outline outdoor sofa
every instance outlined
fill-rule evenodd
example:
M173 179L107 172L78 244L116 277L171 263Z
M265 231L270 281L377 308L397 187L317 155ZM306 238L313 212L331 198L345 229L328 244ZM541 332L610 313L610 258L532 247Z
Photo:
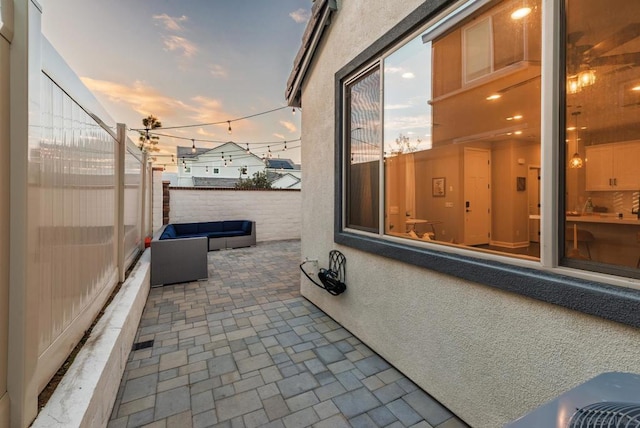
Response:
M193 281L208 278L207 257L207 251L231 248L247 247L256 245L255 221L243 220L188 223L167 224L157 231L151 242L151 286Z

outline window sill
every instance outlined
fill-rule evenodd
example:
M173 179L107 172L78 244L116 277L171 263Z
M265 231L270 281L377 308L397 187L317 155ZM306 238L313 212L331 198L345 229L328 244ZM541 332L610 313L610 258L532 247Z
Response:
M337 232L334 237L335 243L463 279L535 299L606 319L635 327L640 327L640 289L627 288L569 275L569 268L559 268L552 272L519 265L468 256L451 252L446 252L414 246L398 242L350 232Z

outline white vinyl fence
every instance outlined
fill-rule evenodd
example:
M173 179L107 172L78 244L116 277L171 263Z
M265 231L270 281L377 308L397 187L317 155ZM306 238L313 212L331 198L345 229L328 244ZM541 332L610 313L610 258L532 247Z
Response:
M36 1L15 2L15 31L12 35L10 55L3 54L2 60L9 59L11 67L0 67L0 91L9 77L11 82L11 101L0 106L10 105L10 192L0 192L1 206L9 206L9 282L0 281L0 296L9 295L8 313L0 313L0 362L6 362L0 371L0 426L28 426L37 414L37 397L80 340L143 247L143 237L150 234L150 168L145 156L125 134L125 126L114 122L102 109L92 95L43 36L40 29L41 12ZM0 133L3 145L7 135ZM0 114L3 127L7 119Z

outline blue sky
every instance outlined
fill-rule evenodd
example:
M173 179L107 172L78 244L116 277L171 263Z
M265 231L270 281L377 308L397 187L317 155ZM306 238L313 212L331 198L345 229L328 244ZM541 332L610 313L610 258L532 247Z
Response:
M76 73L93 92L115 121L126 123L129 128L142 128L141 119L149 114L157 116L165 127L230 120L286 105L284 94L286 83L310 13L312 0L40 0L43 7L43 32ZM218 144L198 140L230 140L242 143L295 140L300 137L300 114L293 115L291 109L287 109L252 119L232 123L233 132L229 136L226 124L167 131L165 133L196 140L197 147L214 147ZM160 137L161 154L175 153L175 145L191 146L191 142ZM289 150L279 154L298 162L300 158L299 150L290 150L301 143L288 143ZM137 140L136 133L130 132L131 139ZM271 144L271 150L284 147ZM256 155L262 149L256 144Z

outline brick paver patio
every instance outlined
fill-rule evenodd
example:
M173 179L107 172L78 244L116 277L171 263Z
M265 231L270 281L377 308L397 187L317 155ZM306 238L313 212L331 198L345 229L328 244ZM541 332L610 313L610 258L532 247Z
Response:
M136 343L148 347L131 352L108 427L293 427L423 427L452 428L467 426L329 317L299 294L300 272L298 268L300 253L300 241L260 242L257 247L209 252L209 280L152 288L137 334Z

